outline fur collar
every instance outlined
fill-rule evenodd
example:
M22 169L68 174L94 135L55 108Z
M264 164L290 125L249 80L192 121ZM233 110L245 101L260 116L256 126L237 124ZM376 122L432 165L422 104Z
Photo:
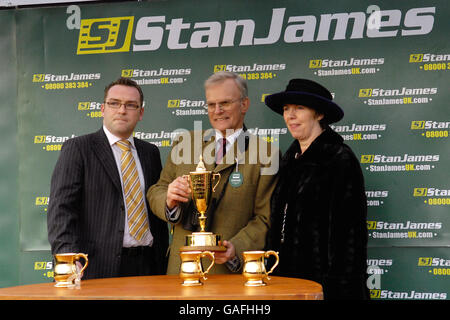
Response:
M333 156L336 154L343 145L343 138L329 127L327 127L311 144L307 150L302 154L298 140L294 140L288 149L283 157L281 165L282 167L288 165L292 162L300 159L304 162L317 162L325 164L331 161Z

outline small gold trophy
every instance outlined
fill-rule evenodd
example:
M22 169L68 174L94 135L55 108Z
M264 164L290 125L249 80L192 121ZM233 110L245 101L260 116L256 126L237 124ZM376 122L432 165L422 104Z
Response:
M271 250L268 251L247 251L243 252L244 264L243 271L243 275L246 281L244 286L266 286L264 279L270 280L269 274L276 268L279 262L278 252ZM272 268L267 272L265 267L264 258L267 258L271 255L275 256L276 261Z
M181 247L179 251L226 251L226 248L220 244L221 236L205 230L207 217L205 215L211 200L211 195L215 190L219 182L221 177L220 173L212 173L211 171L207 171L203 162L202 154L200 156L200 160L195 172L182 176L188 178L190 184L192 199L198 212L199 216L198 216L200 228L200 232L194 232L190 235L186 235L186 241L185 246ZM212 180L217 179L216 185L212 186Z
M82 274L88 265L88 255L83 253L63 253L59 254L55 254L55 262L54 273L55 287L64 287L71 288L76 286L77 280L79 284ZM77 270L76 263L82 257L85 261L84 265L81 270Z
M181 263L179 276L183 281L182 286L195 286L204 285L200 279L207 280L206 274L210 271L214 264L214 253L209 251L188 251L184 252L180 252ZM203 269L201 258L206 257L210 259L210 264L204 271Z

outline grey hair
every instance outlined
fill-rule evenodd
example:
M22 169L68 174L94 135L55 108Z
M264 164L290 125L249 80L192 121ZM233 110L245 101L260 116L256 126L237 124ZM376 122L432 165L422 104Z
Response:
M247 81L243 78L237 74L233 72L224 71L220 71L213 74L205 81L204 86L205 90L209 87L218 83L220 83L228 79L230 79L234 80L241 94L241 98L247 98L248 96L248 92Z

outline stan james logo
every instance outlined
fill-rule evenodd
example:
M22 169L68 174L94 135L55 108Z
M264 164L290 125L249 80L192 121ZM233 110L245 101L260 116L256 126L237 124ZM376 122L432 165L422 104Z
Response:
M423 162L439 162L439 155L413 155L405 154L403 155L392 156L380 155L361 155L361 160L360 160L362 164L369 163L400 163Z
M409 220L405 222L397 222L375 221L367 221L367 226L368 230L438 230L442 229L442 222L414 222Z
M350 59L341 60L323 59L309 60L309 68L312 69L320 68L337 67L349 67L358 66L379 65L384 64L384 58L364 58L360 59L351 57Z
M418 266L435 266L433 267L442 266L446 266L446 267L450 266L450 260L434 257L419 257L418 260Z
M163 44L170 50L175 50L191 48L197 49L223 47L269 45L280 42L289 43L351 39L387 37L424 35L429 33L433 30L435 7L414 8L404 11L398 10L378 10L374 12L326 13L319 17L294 15L286 16L286 8L273 8L270 20L262 21L256 21L250 18L244 18L240 20L233 18L226 21L214 21L188 22L182 17L173 18L168 22L166 15L140 17L136 22L136 27L134 31L134 16L115 17L92 19L81 19L81 12L78 6L70 6L68 11L69 15L66 24L69 29L80 29L77 50L77 54L97 54L117 52L140 51L154 51L160 49ZM396 21L389 25L391 30L385 30L384 21ZM255 35L261 28L266 35L261 38ZM236 32L237 26L243 26L244 33ZM332 20L336 20L336 28L331 28ZM402 26L414 27L414 30L406 30ZM371 24L372 20L378 23L374 28ZM350 19L355 19L355 23L349 23ZM316 24L316 20L321 22Z
M78 102L77 109L77 110L81 111L94 110L101 110L101 104L103 103L97 102Z
M101 74L99 73L92 73L80 74L71 72L70 74L33 74L33 76L32 80L34 83L45 82L71 81L80 81L93 80L97 80L101 79Z
M224 65L215 65L214 68L214 73L222 71L226 71L226 67L228 66Z
M418 266L430 266L432 265L432 261L433 259L429 257L419 257L418 262Z
M412 63L418 63L423 61L423 54L411 54L410 57L409 62Z
M374 161L374 155L361 155L361 163L373 163Z
M437 88L409 88L403 87L400 89L392 89L370 88L364 88L359 90L358 97L362 98L371 97L385 97L394 96L417 95L426 95L437 94L438 90Z
M412 130L431 129L446 129L450 128L450 121L445 122L441 122L429 120L428 121L420 120L416 120L411 122L411 125L410 129Z
M90 108L90 102L79 102L78 105L78 110L89 110Z
M371 97L372 95L373 90L371 89L360 89L359 93L359 97Z
M68 139L76 137L75 134L70 135L72 136L63 136L43 135L36 135L34 138L34 144L39 144L58 143L62 143L68 140Z
M123 70L122 71L121 76L124 77L128 78L133 77L134 69L125 69Z
M178 99L177 99L171 99L173 100L168 100L167 108L174 108L195 107L205 107L205 101L201 100Z
M38 206L48 205L49 203L49 197L41 196L43 197L36 197L35 201L35 205Z
M425 121L412 121L411 124L411 129L413 130L417 130L424 129L425 127Z
M33 82L44 82L45 78L45 74L33 74Z
M150 77L173 76L181 76L190 75L191 73L191 68L168 69L160 68L158 69L143 70L139 69L122 69L121 74L122 77L132 78L145 77Z
M180 100L168 100L168 104L167 107L170 108L176 108L180 106Z
M418 53L414 54L410 54L409 59L409 63L413 63L432 62L437 62L450 61L450 54L433 54L427 53L425 54Z
M442 189L431 187L429 188L414 188L413 192L413 196L416 197L424 197L443 196L450 196L450 190Z
M81 21L78 44L77 54L93 54L119 52L128 52L130 49L134 18L132 15L127 17L102 18L98 19L82 19Z
M235 72L251 72L274 71L282 71L286 69L286 64L283 63L279 64L263 64L265 65L255 63L252 65L214 65L214 72L224 71Z
M414 188L413 195L415 197L420 197L427 196L427 188Z
M309 68L322 68L323 63L322 65L323 60L310 60L309 64Z

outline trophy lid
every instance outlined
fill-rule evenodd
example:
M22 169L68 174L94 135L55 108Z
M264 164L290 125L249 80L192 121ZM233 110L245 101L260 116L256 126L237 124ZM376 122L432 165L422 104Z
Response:
M196 171L194 172L206 172L206 169L205 164L204 164L202 155L200 154L199 158L199 162L196 168Z

